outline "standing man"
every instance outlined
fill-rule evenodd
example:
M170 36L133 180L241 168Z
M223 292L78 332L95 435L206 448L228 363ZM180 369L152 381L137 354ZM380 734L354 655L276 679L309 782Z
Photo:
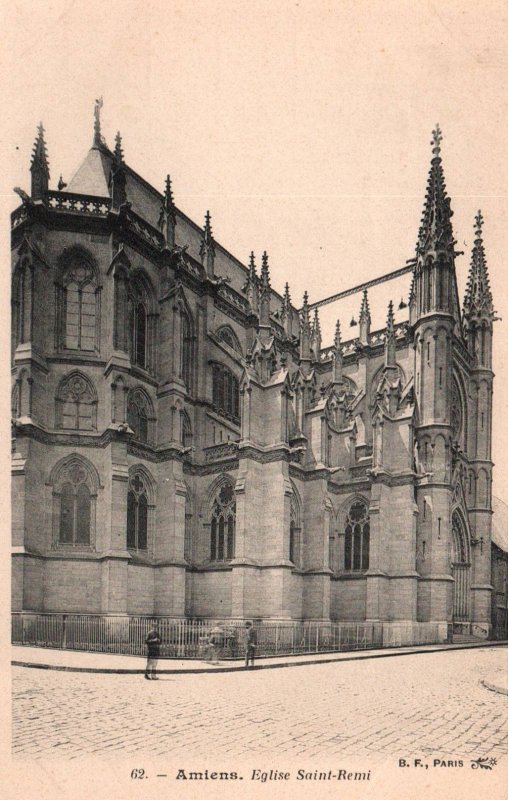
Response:
M149 632L145 641L148 648L147 662L145 672L145 679L159 680L156 674L157 661L160 655L161 638L155 625ZM151 679L150 676L150 671L151 673Z
M245 623L246 633L246 660L245 664L246 668L248 668L250 660L251 666L254 666L254 662L257 643L257 633L253 627L252 622L248 621Z

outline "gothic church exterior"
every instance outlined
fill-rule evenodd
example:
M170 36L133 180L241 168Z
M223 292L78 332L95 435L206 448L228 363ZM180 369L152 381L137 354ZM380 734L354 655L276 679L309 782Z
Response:
M169 177L162 195L126 165L119 134L112 152L103 141L97 108L93 146L69 184L52 191L43 128L39 128L31 163L31 192L12 215L13 610L183 617L438 622L488 636L490 627L492 326L494 314L482 239L482 216L478 214L466 296L461 309L456 285L454 239L440 153L440 132L435 131L423 216L418 237L406 322L395 324L391 303L384 331L372 331L367 289L363 293L356 339L342 341L339 323L332 346L322 347L318 313L311 314L306 295L300 310L271 287L266 252L257 268L253 254L247 268L214 240L208 212L201 228L175 207Z

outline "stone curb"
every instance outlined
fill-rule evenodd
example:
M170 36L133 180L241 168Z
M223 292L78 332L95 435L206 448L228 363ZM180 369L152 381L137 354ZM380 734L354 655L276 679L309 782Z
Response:
M268 664L258 664L248 668L244 666L228 666L211 669L210 667L196 668L191 667L177 670L160 668L156 671L159 675L204 674L253 671L324 664L356 661L422 654L428 654L488 647L500 647L507 646L507 641L450 645L429 649L407 650L403 648L380 653L341 657L333 657L318 660L292 661L286 663ZM145 672L144 668L136 669L119 668L79 667L17 661L11 660L12 666L70 672L84 673L129 674L141 675ZM504 690L492 689L507 694Z
M481 683L485 688L491 691L508 696L508 688L498 686L489 682L485 680L482 680Z

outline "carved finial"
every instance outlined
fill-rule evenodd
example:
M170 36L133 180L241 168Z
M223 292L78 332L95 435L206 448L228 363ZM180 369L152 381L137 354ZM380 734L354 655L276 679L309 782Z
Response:
M387 330L389 331L393 331L394 329L394 317L393 302L394 301L390 300L388 305L387 324Z
M359 318L360 323L364 321L368 321L370 323L371 320L367 289L364 289L363 292L362 300Z
M169 173L166 177L165 188L161 206L159 221L159 227L164 237L166 245L170 249L174 248L175 242L175 234L176 216L171 184L171 179Z
M199 251L203 266L205 266L208 277L214 277L214 265L215 251L211 223L211 216L209 210L207 210L205 216L205 221L203 229L200 251Z
M317 306L314 310L313 329L314 332L320 335L321 333L320 323L318 310Z
M122 138L120 132L118 131L115 138L115 148L114 153L117 163L124 163L124 156L122 146Z
M31 193L32 199L41 199L44 194L49 189L49 177L50 177L46 146L44 135L44 128L41 121L37 129L37 135L32 154L32 158L30 167L31 175Z
M334 340L334 345L335 349L339 349L341 344L341 335L340 320L337 320L336 324Z
M103 100L102 96L95 100L94 115L94 130L93 147L97 147L101 145L103 140L102 141L101 129L100 112L102 108L103 104Z
M441 129L438 123L435 128L432 132L432 141L431 143L433 147L432 153L437 157L440 155L440 145L443 138Z
M270 288L270 280L268 260L268 255L265 249L262 256L261 277L261 291L267 292Z
M483 317L490 320L494 319L493 299L491 290L483 241L483 217L480 209L475 217L475 239L471 257L471 261L466 288L463 310L465 324L467 328L468 321L475 317Z
M482 238L482 231L484 219L481 210L479 210L475 218L475 232L477 240Z
M285 308L289 308L291 304L291 299L289 290L289 286L288 282L286 282L285 287L283 298L283 305Z

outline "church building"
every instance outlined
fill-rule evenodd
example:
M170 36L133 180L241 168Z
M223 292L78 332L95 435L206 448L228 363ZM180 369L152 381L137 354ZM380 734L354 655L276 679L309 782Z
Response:
M454 630L488 637L491 625L492 425L492 327L495 318L482 237L483 216L478 212L465 299L459 302L454 262L457 254L443 170L439 127L434 131L430 167L415 255L403 270L413 275L404 320L396 322L392 302L383 313L385 328L372 331L368 284L359 287L359 315L353 338L343 336L348 320L337 321L333 343L322 345L318 303L293 304L287 283L282 295L272 288L268 253L253 254L245 265L214 239L209 211L198 225L175 206L170 177L161 180L162 194L127 165L119 133L113 151L104 143L97 104L92 147L72 179L52 189L43 126L39 127L30 166L31 194L17 188L21 203L12 216L13 611L124 615L157 615L178 618L454 623Z

